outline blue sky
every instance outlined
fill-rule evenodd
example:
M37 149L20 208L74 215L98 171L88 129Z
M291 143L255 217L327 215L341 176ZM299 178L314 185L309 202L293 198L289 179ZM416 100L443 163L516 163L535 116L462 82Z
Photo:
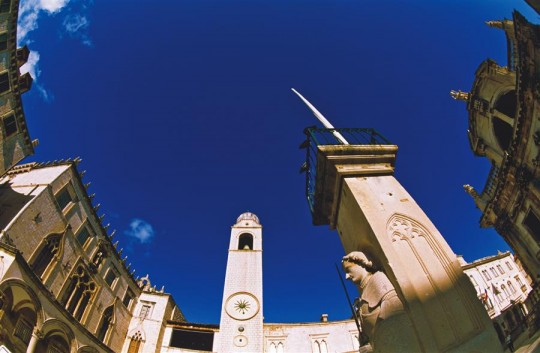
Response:
M480 213L461 185L469 183L481 191L490 167L486 160L473 156L466 137L467 115L464 103L450 99L450 89L470 90L477 66L488 57L506 65L506 41L503 32L487 27L483 21L510 18L514 7L535 23L538 18L522 1L417 1L407 2L343 0L273 0L241 1L181 0L141 1L22 0L21 43L29 45L35 85L23 100L31 136L40 140L35 156L27 160L45 161L81 156L80 168L87 170L85 179L110 224L138 275L150 274L152 283L172 294L190 322L219 323L230 227L238 215L248 210L257 214L263 224L264 314L266 322L317 321L323 312L333 321L351 316L334 267L344 254L336 232L325 226L313 227L304 193L305 176L297 173L306 156L297 146L304 140L303 128L317 123L310 112L289 88L294 87L309 99L336 127L373 127L399 147L396 175L442 233L456 253L463 254L468 261L509 249L493 230L479 229Z

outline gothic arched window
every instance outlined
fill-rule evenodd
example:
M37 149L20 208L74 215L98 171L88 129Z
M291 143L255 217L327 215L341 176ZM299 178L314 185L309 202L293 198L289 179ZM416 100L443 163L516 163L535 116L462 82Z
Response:
M140 332L138 332L132 336L128 350L128 353L137 353L139 352L142 340L142 336Z
M111 305L104 311L102 317L101 322L96 333L97 338L101 341L105 343L108 338L109 334L110 331L113 325L113 311L114 307L115 306Z
M31 267L35 274L40 277L42 276L47 268L54 258L54 257L58 255L60 247L61 235L58 234L51 236L44 240L44 243L38 255L34 261Z
M251 234L247 233L244 233L239 236L238 249L239 250L253 250L253 237Z
M63 296L62 301L66 308L76 319L80 321L92 296L96 289L96 285L91 279L87 272L80 266L79 266L71 278L68 286Z

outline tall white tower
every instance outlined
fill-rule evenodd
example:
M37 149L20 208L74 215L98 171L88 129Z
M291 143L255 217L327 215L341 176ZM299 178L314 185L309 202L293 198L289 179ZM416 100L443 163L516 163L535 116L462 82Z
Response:
M251 353L263 352L263 320L262 265L262 227L257 216L247 211L238 217L236 224L232 226L224 288L219 336L214 345L214 351L222 353L232 353L236 352Z

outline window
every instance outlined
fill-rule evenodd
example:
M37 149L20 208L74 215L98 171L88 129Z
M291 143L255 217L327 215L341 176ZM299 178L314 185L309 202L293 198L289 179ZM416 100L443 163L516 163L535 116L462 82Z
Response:
M60 247L61 236L57 234L49 237L45 239L44 244L38 255L33 263L31 267L37 276L41 277L55 256L58 254Z
M508 289L504 283L503 285L502 283L501 288L504 292L506 296L506 297L510 297L510 293Z
M487 271L488 270L482 270L482 274L483 274L486 280L491 280L491 277Z
M269 345L269 353L283 353L284 351L284 346L282 342L271 342Z
M513 269L509 261L507 261L505 262L508 269L509 270L511 271Z
M8 116L3 119L3 123L5 134L6 137L10 136L16 133L18 129L17 130L17 125L15 117L13 114Z
M106 343L106 339L111 328L112 328L113 312L113 306L111 305L104 311L102 317L101 322L98 329L96 333L97 338L101 341L105 343Z
M111 267L107 273L105 277L105 280L108 285L112 287L113 284L115 280L118 276L115 268L113 267Z
M472 275L469 275L469 277L471 281L474 286L477 286L477 282L475 280Z
M152 309L152 305L150 304L143 304L141 308L141 310L139 316L141 318L146 318L150 317Z
M10 89L9 81L8 72L6 72L1 74L0 75L0 94L4 93ZM3 0L0 0L1 1Z
M142 337L141 333L139 332L138 332L132 336L128 350L128 353L138 353L141 345Z
M515 287L514 287L512 282L509 280L507 283L509 288L511 292L511 293L515 293L516 291Z
M95 283L91 279L87 272L83 268L79 266L74 274L72 275L68 286L61 301L65 306L67 311L71 313L76 319L80 321L92 296L96 290Z
M61 210L64 210L68 204L74 201L69 191L67 186L60 191L55 195L56 200Z
M497 268L499 272L501 275L505 273L505 272L501 266L502 265L497 265Z
M499 276L497 272L495 271L494 267L491 267L490 270L494 277L498 277Z
M7 48L7 39L8 41L7 34L5 33L1 35L0 36L0 51L6 50Z
M253 250L253 237L252 235L248 233L244 233L239 236L238 250Z
M48 346L46 352L47 353L69 353L69 346L60 336L56 335L53 335L49 340Z
M313 341L313 353L328 353L328 349L326 341L324 339L320 340L318 339Z
M0 0L0 13L5 13L10 11L11 7L11 0Z
M135 296L133 292L129 287L128 289L127 289L122 302L123 302L124 306L126 306L128 309L131 302L134 298Z
M33 326L21 316L20 316L16 324L14 332L14 336L15 336L21 339L25 344L29 343L31 338Z
M513 278L515 278L518 284L521 288L522 291L525 292L526 292L527 289L525 285L522 281L520 277L518 276L520 275L517 275Z
M523 225L525 226L528 231L533 237L536 242L540 242L540 220L532 210L530 208L526 216L523 221Z
M81 247L83 247L88 239L91 235L87 227L88 226L82 226L82 227L80 231L77 235L76 237Z

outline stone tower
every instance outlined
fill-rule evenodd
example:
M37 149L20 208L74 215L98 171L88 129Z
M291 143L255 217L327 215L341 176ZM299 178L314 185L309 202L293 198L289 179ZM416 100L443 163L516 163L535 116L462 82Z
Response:
M236 224L232 226L223 296L219 335L214 343L214 351L225 353L238 352L263 352L262 267L262 227L257 216L247 211L238 217Z

